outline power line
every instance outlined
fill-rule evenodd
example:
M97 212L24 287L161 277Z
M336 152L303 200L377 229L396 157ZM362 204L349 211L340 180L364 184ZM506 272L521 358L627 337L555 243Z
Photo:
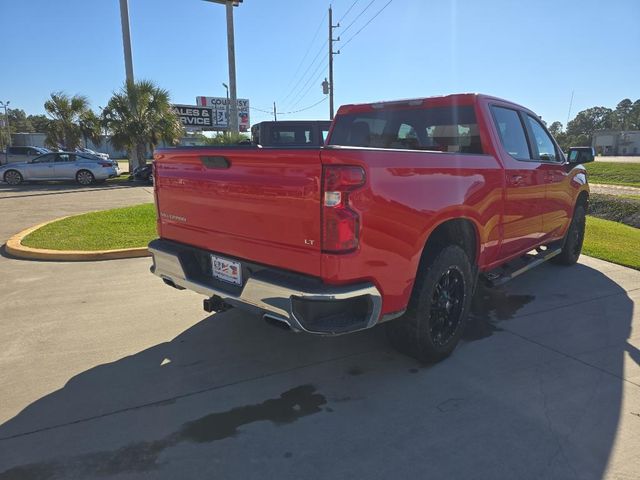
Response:
M287 88L289 88L300 71L305 61L306 60L315 40L316 40L321 28L322 27L327 16L326 12L322 19L317 28L311 40L305 53L290 81Z
M307 74L325 48L328 43L328 39L324 41L324 42L305 71L296 83L296 84L284 98L283 97L282 103L284 103L297 89L300 84L305 78Z
M343 15L338 21L338 25L345 18L356 4L358 1L359 0L354 0L354 1L351 5Z
M273 115L273 111L272 110L270 111L263 109L262 109L255 107L249 106L248 108L252 110L258 111L259 112L266 113L272 115Z
M318 65L300 91L295 97L295 101L293 101L292 107L295 107L303 99L307 96L309 92L314 86L317 80L312 81L319 70L321 73L320 78L324 72L323 69L328 65L328 61L326 58L325 61L318 64ZM309 87L306 91L305 89L308 85Z
M303 111L308 110L314 107L327 100L326 96L320 100L313 104L303 108L294 111L284 112L278 112L278 115L288 115L298 113Z
M361 11L345 29L340 32L343 36L354 24L371 6L376 0L371 0L369 4Z
M373 21L376 17L382 13L393 0L389 0L380 10L363 25L360 29L341 45L341 49L345 48L353 39Z

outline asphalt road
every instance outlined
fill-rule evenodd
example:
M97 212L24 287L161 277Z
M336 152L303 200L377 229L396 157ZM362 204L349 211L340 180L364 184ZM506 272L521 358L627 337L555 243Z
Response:
M12 259L0 256L0 479L114 478L123 479L154 478L337 478L558 479L640 478L640 272L584 257L578 265L567 269L550 265L538 268L500 290L480 290L464 342L446 362L426 367L389 349L382 329L329 339L290 333L236 310L210 316L202 311L200 296L168 288L148 272L149 259L78 263L35 262ZM0 186L0 241L29 225L61 215L152 200L149 189L138 187L84 189L47 187L16 191Z

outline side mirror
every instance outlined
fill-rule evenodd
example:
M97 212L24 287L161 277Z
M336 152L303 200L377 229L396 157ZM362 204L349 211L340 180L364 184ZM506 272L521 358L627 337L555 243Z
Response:
M570 147L568 153L568 160L569 164L581 164L595 161L595 150L591 147Z

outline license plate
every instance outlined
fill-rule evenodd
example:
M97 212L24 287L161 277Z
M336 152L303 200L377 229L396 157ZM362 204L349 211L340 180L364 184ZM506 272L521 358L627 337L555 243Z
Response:
M214 277L224 281L238 285L242 285L242 279L241 266L239 262L232 261L224 258L213 255L211 255L212 269L212 274Z

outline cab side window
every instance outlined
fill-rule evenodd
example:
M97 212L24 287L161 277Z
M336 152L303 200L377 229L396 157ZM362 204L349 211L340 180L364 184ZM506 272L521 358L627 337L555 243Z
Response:
M545 162L557 162L559 158L557 154L554 142L538 120L527 114L527 121L529 124L533 136L533 140L537 149L537 154L536 159Z
M525 130L517 111L508 108L493 106L491 108L496 126L504 149L513 157L518 160L528 160L532 158L525 133Z

